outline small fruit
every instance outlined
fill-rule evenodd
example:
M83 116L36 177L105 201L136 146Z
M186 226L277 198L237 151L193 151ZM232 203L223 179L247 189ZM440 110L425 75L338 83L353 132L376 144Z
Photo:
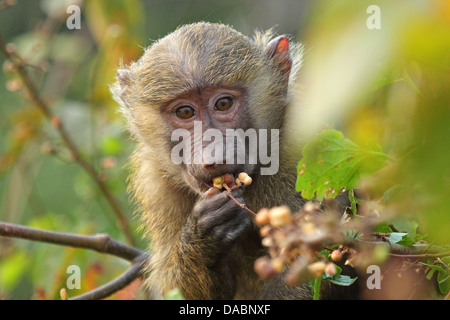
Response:
M277 274L273 266L269 257L265 256L264 256L255 260L254 267L255 272L263 279L267 280L272 278Z
M247 173L243 172L240 172L235 182L239 185L240 184L247 186L251 185L252 181L252 179Z
M260 236L264 238L265 237L269 234L272 229L271 226L267 225L264 226L259 229Z
M342 254L340 250L333 250L331 254L331 260L335 262L338 262L342 260Z
M276 273L280 273L283 269L285 264L285 260L284 259L279 257L276 257L271 260L272 267L273 265L274 270Z
M317 278L321 277L324 272L325 272L325 268L326 266L324 262L320 261L310 264L307 268L308 271L312 277Z
M240 174L239 172L238 179L242 181L247 177L248 177L248 174L244 172L241 172Z
M329 275L332 276L336 275L337 271L336 267L334 263L327 263L325 267L324 272Z
M290 223L291 221L291 212L288 206L280 206L279 207L275 207L271 209L270 208L269 216L271 225L275 227L281 227Z
M270 219L269 215L270 213L269 209L265 208L259 210L257 214L255 219L256 223L257 223L262 226L266 225L270 223Z
M306 222L302 224L301 225L301 230L304 234L309 235L311 235L317 232L317 229L314 223L310 222Z
M273 239L270 237L264 237L261 242L263 246L267 247L271 247L274 243Z
M213 178L213 186L219 189L220 191L223 187L224 180L223 176L221 176Z
M243 180L243 184L246 186L248 186L252 184L252 178L249 176L248 176Z
M229 188L230 187L234 184L234 178L233 174L228 173L224 175L223 176L223 183L227 184Z

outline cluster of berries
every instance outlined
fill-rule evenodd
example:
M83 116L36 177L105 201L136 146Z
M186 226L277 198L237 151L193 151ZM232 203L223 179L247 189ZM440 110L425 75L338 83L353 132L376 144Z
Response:
M255 262L254 269L262 279L270 279L282 272L286 271L284 275L286 282L290 285L296 285L305 279L308 275L314 278L319 278L325 273L333 277L337 272L337 268L334 263L342 260L345 249L341 246L333 251L326 257L319 253L328 243L334 239L336 222L336 216L324 214L318 203L309 202L297 213L293 215L287 206L281 206L268 209L262 209L257 213L255 220L261 227L262 244L268 248L269 255L258 258Z

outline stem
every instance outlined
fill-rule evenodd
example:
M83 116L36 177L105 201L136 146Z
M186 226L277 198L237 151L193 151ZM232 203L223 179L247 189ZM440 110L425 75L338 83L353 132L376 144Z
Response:
M427 253L421 254L391 254L389 255L395 257L408 258L437 258L446 256L450 256L450 251L446 251L446 252L430 254L425 254Z
M227 191L227 196L230 198L238 205L243 209L256 216L257 214L253 211L251 209L247 208L245 204L241 204L231 193L232 189L231 190L229 186L224 183L223 182L223 186Z
M319 277L314 280L313 291L313 300L320 300L320 291L322 278L320 277Z

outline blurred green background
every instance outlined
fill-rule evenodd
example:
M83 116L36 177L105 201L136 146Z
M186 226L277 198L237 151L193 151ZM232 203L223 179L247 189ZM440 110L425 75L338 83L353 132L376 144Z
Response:
M41 96L61 119L83 155L105 178L110 189L119 200L130 221L137 247L143 249L148 246L141 238L138 221L126 192L127 160L134 147L115 102L111 98L109 89L121 60L126 64L138 58L145 47L182 24L199 21L219 22L231 25L246 35L251 35L255 29L265 30L274 26L277 33L290 35L305 45L305 55L292 115L292 137L303 141L327 125L335 127L357 143L375 142L398 161L393 174L382 176L375 186L383 192L393 187L402 186L389 210L417 218L432 241L450 244L450 102L450 2L446 0L353 1L253 0L192 1L82 0L16 0L14 5L0 10L0 34L6 42L14 43L16 50L31 65L27 69ZM53 128L27 98L18 77L1 55L0 90L0 220L44 229L83 234L106 233L118 241L128 241L117 225L115 216L90 177L74 162ZM83 275L81 290L68 290L69 297L91 290L123 272L129 264L119 259L91 252L20 240L0 238L0 299L58 299L67 278L66 267L73 264L80 266ZM77 3L82 9L81 30L68 30L66 7ZM381 30L372 30L367 27L367 7L374 4L381 8ZM115 295L115 299L145 298L137 283Z

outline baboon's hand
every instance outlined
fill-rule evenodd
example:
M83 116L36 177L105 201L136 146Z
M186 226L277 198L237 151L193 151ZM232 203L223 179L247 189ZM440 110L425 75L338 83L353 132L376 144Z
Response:
M230 198L225 191L206 197L201 198L194 207L183 230L181 240L183 245L190 246L194 246L202 252L208 267L212 267L218 261L228 253L237 240L250 230L251 226L251 218L248 212L243 209ZM241 204L245 203L242 197L242 189L232 190L232 194Z

